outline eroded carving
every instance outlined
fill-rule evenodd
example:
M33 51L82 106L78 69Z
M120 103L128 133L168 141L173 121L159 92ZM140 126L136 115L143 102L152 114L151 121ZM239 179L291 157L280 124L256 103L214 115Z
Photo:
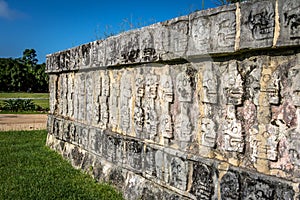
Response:
M248 26L252 33L252 37L257 40L261 40L266 39L273 38L274 33L274 29L275 23L274 18L275 14L274 9L272 2L264 1L263 2L259 2L255 3L248 16Z
M276 161L277 160L278 152L278 145L279 127L277 125L273 125L272 123L267 125L267 136L265 136L267 139L267 158L272 161Z
M184 71L178 74L176 78L176 89L178 96L178 100L181 102L191 102L192 98L192 82L191 78L186 72L186 70L184 70Z
M161 117L160 121L162 136L165 138L173 138L173 125L171 115L167 114L163 114Z
M202 84L204 92L203 101L205 103L207 103L216 104L218 100L218 94L217 96L218 90L218 82L216 74L213 69L212 65L206 65L203 74L203 80Z
M295 107L299 108L300 106L300 80L300 53L297 58L298 59L297 63L298 62L296 66L292 67L289 71L289 76L290 76L292 80L292 84L291 88L292 92L292 99Z
M288 27L289 37L291 40L298 39L300 38L300 6L299 2L295 1L285 1L283 5L283 7L284 25L287 29Z
M221 199L224 200L239 200L240 198L240 192L241 188L240 183L240 178L238 174L229 171L223 176L220 183L221 191Z
M274 197L274 189L268 185L269 184L257 180L247 179L246 180L246 187L244 190L242 199L273 199Z
M210 168L204 164L198 163L194 163L193 168L192 182L191 193L195 195L197 199L210 200L214 194L214 188L213 173L211 169L212 168Z
M201 17L193 19L192 24L191 34L193 45L196 50L204 51L208 49L209 49L210 31L210 26L211 26L210 22L207 18Z
M146 96L144 108L145 112L145 127L146 131L149 135L145 137L154 140L154 138L157 134L158 130L158 123L159 123L155 106L155 100L157 96L157 90L159 77L156 75L150 72L150 74L146 76L146 83L145 90Z
M175 122L175 133L177 137L178 140L183 142L187 142L191 141L192 137L192 124L190 119L188 115L184 113L187 113L188 112L181 112L177 117L176 115Z
M120 82L118 79L118 74L113 72L111 87L111 94L109 99L110 113L110 123L112 127L113 128L117 128L117 127L119 123L119 112L120 88Z
M171 160L170 165L170 184L175 187L182 190L186 190L187 182L187 175L188 173L187 168L185 162L181 159L177 157L173 157Z
M146 173L152 175L152 176L156 176L155 161L155 155L157 150L152 148L148 146L147 146L144 153L145 156L143 157L144 159L144 169Z
M216 124L212 119L208 118L202 118L201 124L202 136L202 145L207 146L213 148L215 147L216 143L217 133L217 129Z
M90 50L91 52L91 44L89 43L87 44L81 45L79 48L79 56L81 60L81 63L80 63L83 67L87 67L90 63L91 54Z
M126 145L127 155L127 159L129 166L136 170L141 170L142 168L142 156L143 144L133 140L131 141L127 141Z
M120 126L121 130L125 133L129 133L131 113L130 107L131 103L131 94L132 90L131 85L131 75L129 72L125 71L121 79L121 88L120 93L121 91L120 98Z
M232 12L222 12L217 15L215 21L217 23L212 25L215 27L215 31L217 36L217 40L216 46L221 47L233 47L235 42L235 35L236 29L235 14Z
M135 78L135 96L136 96L134 112L134 121L136 134L142 132L144 123L144 110L142 107L142 99L144 95L145 91L145 82L144 78L142 74L141 75L139 71Z
M224 83L223 81L224 87L224 93L226 97L226 104L231 105L239 105L242 103L243 89L243 83L242 78L238 70L237 69L237 63L235 62L229 62L227 66L226 73L227 74L223 74L224 78Z

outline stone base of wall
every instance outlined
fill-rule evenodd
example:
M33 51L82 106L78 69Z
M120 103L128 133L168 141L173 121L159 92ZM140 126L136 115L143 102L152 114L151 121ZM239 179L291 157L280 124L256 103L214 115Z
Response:
M198 156L187 154L171 148L165 147L152 143L147 143L136 138L125 136L106 130L104 131L91 126L85 129L88 137L95 133L98 146L92 147L81 142L78 143L75 138L71 137L60 136L59 132L54 131L54 134L48 134L47 141L47 145L61 154L76 168L81 169L92 176L99 181L110 182L123 192L125 199L216 199L278 199L282 200L299 199L299 184L265 175L229 165L226 163L215 160L202 158ZM74 122L56 118L62 125L57 127L68 126ZM76 130L80 130L80 124L75 124Z

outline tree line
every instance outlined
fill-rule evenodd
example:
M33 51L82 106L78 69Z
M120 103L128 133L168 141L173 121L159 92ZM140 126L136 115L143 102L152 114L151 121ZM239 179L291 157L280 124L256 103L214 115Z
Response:
M38 63L36 51L33 49L25 49L21 58L0 58L0 91L3 92L48 92L48 76L45 72L45 63L39 64Z

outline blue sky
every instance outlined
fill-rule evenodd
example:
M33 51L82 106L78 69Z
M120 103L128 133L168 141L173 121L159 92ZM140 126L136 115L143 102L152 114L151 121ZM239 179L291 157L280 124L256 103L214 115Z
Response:
M0 57L13 57L11 58L21 57L23 52L27 48L33 48L37 51L39 63L45 62L45 56L51 53L73 47L85 43L90 42L102 37L104 33L118 32L119 30L128 29L128 21L137 26L143 24L150 24L163 21L186 14L197 9L202 9L202 0L158 0L146 1L114 0L42 0L0 0ZM215 7L211 0L205 0L204 8Z

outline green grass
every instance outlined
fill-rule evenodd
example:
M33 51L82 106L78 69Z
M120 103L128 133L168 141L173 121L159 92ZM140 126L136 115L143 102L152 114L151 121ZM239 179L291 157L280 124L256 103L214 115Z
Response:
M89 176L73 168L67 161L63 160L61 156L45 146L46 135L46 131L18 131L16 132L0 132L0 199L10 200L27 199L100 199L106 200L113 199L122 199L122 195L107 184L101 184L97 183Z
M10 93L0 92L0 98L49 98L49 93L26 93L22 92L18 93L19 92L14 93Z

